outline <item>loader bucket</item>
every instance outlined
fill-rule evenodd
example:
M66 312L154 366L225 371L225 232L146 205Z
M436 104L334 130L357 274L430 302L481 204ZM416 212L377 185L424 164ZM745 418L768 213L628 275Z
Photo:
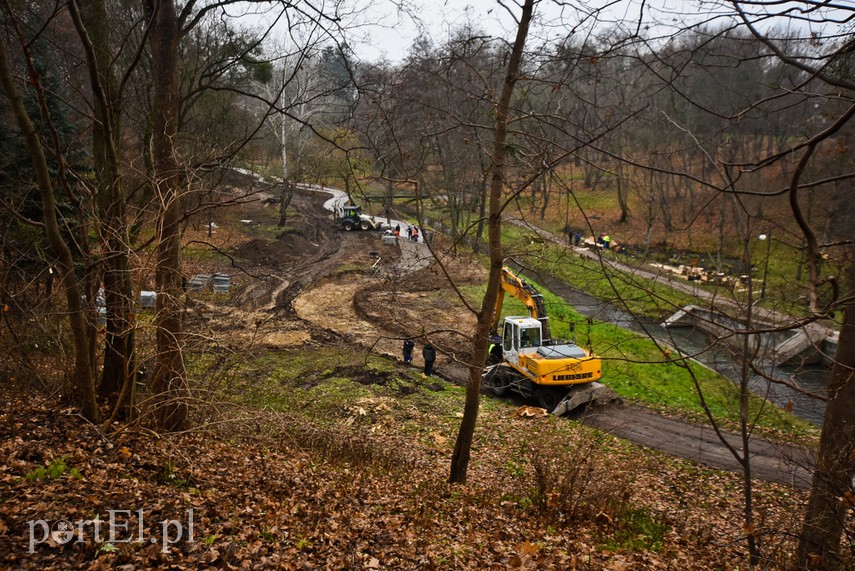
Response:
M588 403L605 404L622 402L622 400L613 390L598 382L593 382L580 385L574 385L562 401L552 410L552 414L559 416L568 413L577 408Z

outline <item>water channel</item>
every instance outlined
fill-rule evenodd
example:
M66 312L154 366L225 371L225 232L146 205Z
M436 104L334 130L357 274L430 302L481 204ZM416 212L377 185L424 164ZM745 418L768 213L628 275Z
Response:
M579 313L602 322L606 322L656 339L676 349L682 354L691 356L700 363L737 382L741 376L741 370L730 349L701 331L690 327L664 328L659 322L635 317L614 305L579 291L551 276L541 274L533 278L574 307ZM783 384L771 382L759 375L753 375L749 380L749 388L756 394L781 407L785 407L791 402L793 414L818 426L822 426L825 403L821 400L795 390ZM765 368L768 376L787 380L790 384L795 384L806 393L823 395L830 375L829 368L820 365L796 367L784 366L773 367L769 365Z
M554 294L560 297L582 314L602 322L609 323L656 339L678 350L681 354L690 356L703 365L738 383L741 377L741 370L731 350L702 331L690 327L666 328L658 322L643 318L637 318L616 306L584 293L548 274L541 274L530 276ZM793 414L817 426L822 426L825 406L824 401L809 395L824 395L830 376L830 369L822 365L795 367L764 364L765 376L777 379L784 379L789 383L798 386L800 390L795 390L781 383L771 382L762 376L752 375L749 381L750 391L785 409L791 402ZM509 260L508 266L518 272L524 269ZM441 231L448 231L435 221L432 225ZM487 256L485 245L481 245L478 249Z

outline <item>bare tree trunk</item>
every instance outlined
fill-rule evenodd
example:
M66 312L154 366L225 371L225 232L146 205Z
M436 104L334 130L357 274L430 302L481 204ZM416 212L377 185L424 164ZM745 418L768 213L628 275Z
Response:
M668 181L665 174L655 172L651 174L651 181L655 186L659 209L662 215L662 220L666 243L674 228L672 221L673 205L668 194Z
M839 553L844 521L853 504L851 478L855 470L855 409L852 405L855 400L855 380L852 375L855 370L855 277L855 263L850 262L847 269L848 294L844 298L844 320L841 328L824 417L824 422L808 506L796 558L800 569L827 570L840 569Z
M627 222L629 215L629 211L627 194L627 190L624 186L624 170L622 162L619 161L618 164L615 178L616 186L617 198L621 212L619 220L619 224L624 224Z
M685 190L687 199L682 201L681 216L680 221L691 230L691 225L688 225L691 208L695 204L694 199L694 185L689 181L687 181ZM683 165L683 172L688 173L692 173L688 150L682 153ZM691 244L691 232L689 240Z
M538 194L542 194L543 184L542 178L538 176L533 182L530 189L531 191L531 196L529 204L529 213L533 215L537 210Z
M488 200L487 197L488 187L482 180L482 184L480 185L478 202L479 216L476 230L476 234L473 246L473 250L478 254L482 241L485 224L487 204Z
M478 316L472 344L472 360L470 364L463 416L456 441L452 459L449 483L462 483L466 481L471 450L480 400L481 377L487 354L488 336L498 297L503 260L501 233L502 195L505 183L505 161L507 153L506 143L509 118L509 107L514 87L518 77L525 44L532 15L534 0L525 0L500 97L496 107L495 136L489 195L489 222L488 231L490 250L490 267L487 288Z
M719 197L719 212L718 235L716 255L716 263L718 271L722 271L723 261L723 253L725 249L725 241L727 236L726 227L727 214L726 203L726 197L724 193L721 193Z
M646 226L645 249L645 257L647 254L652 244L653 231L655 220L654 206L655 202L654 194L652 186L652 180L648 180L647 196L644 198L646 207L646 214L645 218Z
M489 187L488 182L488 171L485 167L485 153L480 151L480 170L483 174L479 182L478 191L478 219L476 235L472 250L478 254L482 242L485 225L487 209ZM473 140L479 140L477 137L473 136Z
M152 18L149 37L152 52L153 106L154 121L152 138L154 183L162 208L158 233L157 266L156 270L157 298L156 316L158 361L152 384L158 400L156 423L159 428L167 430L181 430L187 427L188 413L186 398L189 393L183 356L183 287L181 271L180 244L181 240L179 191L182 178L176 154L175 143L178 131L179 106L178 65L178 50L181 34L173 0L148 0L147 4Z
M56 203L49 170L43 148L22 99L15 86L4 39L0 36L0 82L10 103L11 110L24 137L28 148L41 197L45 229L48 241L57 258L68 307L68 317L73 337L75 358L73 375L81 403L84 416L92 422L98 422L99 416L92 371L89 358L89 345L82 297L83 293L80 282L75 273L72 253L62 235L56 213ZM40 106L44 114L47 110L37 70L29 61L30 80L38 92Z
M548 206L550 195L552 177L551 170L546 173L542 176L543 194L543 200L542 205L540 209L540 219L541 221L545 220L545 214L548 208Z
M457 193L451 190L451 187L448 187L447 202L449 213L451 235L452 241L457 241L460 235L460 214L459 201Z
M133 319L133 297L129 257L129 237L125 212L125 196L119 168L120 122L120 96L116 91L110 46L109 21L104 0L81 0L69 3L69 9L86 53L94 98L93 139L93 154L98 187L97 194L101 232L106 245L104 259L104 290L106 310L106 338L102 375L99 391L103 397L111 396L117 399L116 407L129 408L130 385L134 368L135 337Z
M289 185L288 168L288 157L286 145L287 140L287 136L284 118L280 118L280 155L282 166L282 182L279 205L279 212L280 216L277 226L281 228L287 224L287 210L293 197L293 186ZM284 94L282 97L284 102Z
M749 397L751 393L749 386L751 374L750 364L755 352L751 342L751 335L745 334L742 340L742 346L739 403L740 423L740 430L742 441L742 449L737 458L742 467L743 485L743 508L744 526L749 554L749 563L753 568L760 562L760 545L754 520L753 503L753 492L750 449L750 438L752 428L749 417ZM751 270L750 241L750 234L746 232L743 249L743 263L749 268L748 273L746 312L746 330L752 330L753 308L753 274Z
M287 180L284 180L281 186L281 190L279 200L279 211L280 217L277 226L281 228L287 224L287 210L290 205L290 203L293 199L295 189L293 183Z

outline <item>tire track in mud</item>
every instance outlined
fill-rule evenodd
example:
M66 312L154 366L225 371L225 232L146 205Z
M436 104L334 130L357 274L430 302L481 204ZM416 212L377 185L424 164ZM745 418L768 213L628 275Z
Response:
M359 292L376 287L379 278L396 279L415 272L427 266L432 258L426 246L401 240L398 245L401 249L401 260L372 276L351 273L311 286L295 297L291 304L297 316L315 325L335 332L356 345L395 359L399 358L401 334L388 331L362 317L354 304ZM610 405L588 409L573 416L576 420L642 446L718 469L735 472L742 472L742 466L709 426L694 423L683 419L669 417L650 409L634 405ZM756 478L805 489L810 487L814 459L812 450L804 446L776 443L753 436L749 443L752 475ZM464 386L467 381L467 369L458 363L446 363L437 376ZM729 444L741 453L741 435L727 431L724 436Z
M354 299L358 291L371 286L370 278L360 274L347 273L344 278L340 278L320 284L302 292L290 304L299 318L309 322L316 326L333 331L354 344L390 357L397 357L398 341L357 315L354 305Z

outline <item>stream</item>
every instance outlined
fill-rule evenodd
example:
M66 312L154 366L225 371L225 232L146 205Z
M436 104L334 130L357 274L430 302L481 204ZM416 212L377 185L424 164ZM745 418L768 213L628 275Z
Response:
M603 301L575 289L550 275L540 274L535 277L539 283L560 297L582 314L602 322L609 323L656 339L686 355L690 355L701 364L738 383L741 376L740 366L731 350L712 339L705 333L690 327L664 328L659 322L635 317L612 304ZM783 408L791 401L793 414L818 426L822 426L825 402L802 393L782 384L771 382L759 375L753 375L749 380L749 387L752 392ZM799 367L781 366L773 367L769 364L767 374L775 378L781 378L796 384L805 392L816 394L824 394L830 375L830 370L823 366L805 366ZM520 267L510 264L517 272Z

